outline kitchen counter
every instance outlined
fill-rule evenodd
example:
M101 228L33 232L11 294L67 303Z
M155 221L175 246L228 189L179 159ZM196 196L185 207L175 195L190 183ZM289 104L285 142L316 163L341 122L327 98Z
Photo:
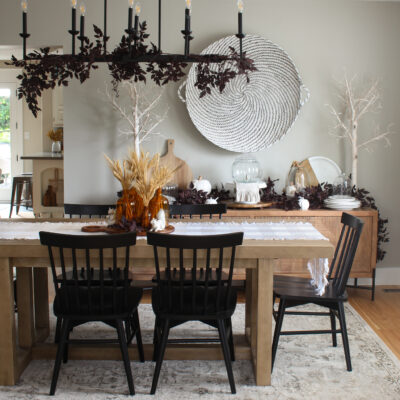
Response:
M30 155L25 155L21 157L21 159L28 160L32 160L33 184L33 210L35 217L55 217L62 216L64 211L63 204L64 200L63 163L63 153L42 152L41 152ZM57 192L55 197L56 203L50 205L47 200L44 203L44 196L50 188L50 192Z
M42 152L41 152L40 153L36 153L32 155L27 155L21 156L21 159L26 160L63 160L63 153Z

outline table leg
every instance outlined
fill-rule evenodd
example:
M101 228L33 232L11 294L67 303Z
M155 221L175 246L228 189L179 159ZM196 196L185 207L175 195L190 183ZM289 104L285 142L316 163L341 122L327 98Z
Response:
M49 305L48 282L48 268L43 268L35 267L33 271L34 271L34 293L35 315L35 324L37 339L37 341L44 341L48 337L50 329L49 328Z
M17 364L16 333L14 311L13 274L8 258L0 258L0 302L1 306L0 311L0 379L0 385L14 385L18 379L17 372Z
M32 268L17 267L17 296L18 318L18 342L20 347L24 348L31 349L35 339L34 322L33 303Z
M251 330L251 316L252 294L252 270L247 268L246 273L245 298L245 336L249 343L251 342L250 336Z
M257 386L271 385L271 354L272 332L272 309L273 287L273 273L276 261L272 259L259 259L257 268L253 274L253 295L252 321L251 344L256 382Z

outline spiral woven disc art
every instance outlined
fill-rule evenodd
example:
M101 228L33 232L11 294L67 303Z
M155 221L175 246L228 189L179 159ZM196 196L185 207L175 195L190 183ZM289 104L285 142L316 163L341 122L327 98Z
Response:
M254 60L257 71L250 73L250 80L248 84L245 76L238 76L229 82L222 94L218 89L213 89L211 94L207 95L200 99L198 90L194 85L196 78L196 65L194 64L189 73L186 88L186 101L189 114L193 122L202 135L219 147L236 152L255 152L266 148L282 138L293 124L303 103L302 94L303 85L297 69L285 51L267 39L252 35L247 35L243 41L243 49L248 57ZM235 36L229 36L212 44L204 50L201 54L230 54L229 47L234 47L238 52L239 42Z

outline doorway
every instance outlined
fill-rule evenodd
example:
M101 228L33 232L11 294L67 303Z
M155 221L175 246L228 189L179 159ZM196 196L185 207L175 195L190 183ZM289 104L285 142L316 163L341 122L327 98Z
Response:
M23 154L22 121L22 102L18 101L16 93L17 87L16 78L17 72L14 70L0 71L0 168L1 172L0 181L0 202L9 202L11 197L12 177L23 172L23 161L19 158Z

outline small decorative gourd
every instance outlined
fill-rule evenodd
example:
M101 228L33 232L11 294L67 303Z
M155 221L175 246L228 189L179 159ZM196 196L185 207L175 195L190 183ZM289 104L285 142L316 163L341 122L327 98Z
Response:
M308 200L302 197L299 197L298 202L299 206L301 210L305 211L309 209L310 204Z
M207 180L202 178L202 176L199 176L197 180L193 180L192 182L193 186L196 190L201 191L199 190L206 192L207 194L211 192L212 188L211 183Z

